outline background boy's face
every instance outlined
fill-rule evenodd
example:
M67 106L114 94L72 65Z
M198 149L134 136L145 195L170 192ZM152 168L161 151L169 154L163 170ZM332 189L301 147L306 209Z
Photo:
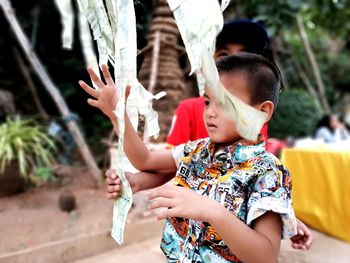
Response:
M217 101L210 89L206 88L204 96L205 102L206 104L203 117L206 129L211 140L217 143L223 144L224 146L233 144L242 137L237 133L236 129L235 124L232 119L228 116L221 106ZM250 104L250 99L249 88L244 74L238 73L224 73L220 75L220 80L227 90L245 103Z
M234 43L228 43L224 45L221 48L217 49L214 55L215 62L216 61L223 57L234 55L244 51L246 50L242 44Z

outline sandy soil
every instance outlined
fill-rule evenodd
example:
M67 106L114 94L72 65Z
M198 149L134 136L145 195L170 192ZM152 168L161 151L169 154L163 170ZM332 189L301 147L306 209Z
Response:
M59 183L53 183L12 196L0 198L0 255L4 253L16 251L31 247L84 233L87 234L110 228L112 217L112 201L106 199L105 188L96 189L91 175L88 174L86 168L80 167L73 167L71 168L66 168L65 178ZM60 195L65 189L69 189L74 195L76 199L77 209L69 213L63 211L59 208L58 201ZM155 216L151 214L134 208L129 214L128 223L147 217ZM148 204L141 204L147 200L136 197L134 198L140 205L145 206Z

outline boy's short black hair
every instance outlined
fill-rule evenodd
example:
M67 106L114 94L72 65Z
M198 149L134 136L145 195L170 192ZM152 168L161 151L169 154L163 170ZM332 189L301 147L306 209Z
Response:
M260 55L249 53L240 53L235 55L224 57L216 63L219 73L219 74L226 73L234 73L241 72L246 74L246 79L251 90L251 103L254 105L268 100L272 102L276 109L278 102L279 94L281 86L281 75L279 70L276 65Z

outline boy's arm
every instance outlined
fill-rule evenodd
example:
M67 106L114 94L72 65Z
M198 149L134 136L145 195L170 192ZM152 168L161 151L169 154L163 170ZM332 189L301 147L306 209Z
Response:
M150 207L152 209L163 207L168 209L158 214L158 218L175 217L187 218L210 223L233 253L237 256L244 262L277 262L281 237L281 219L279 215L271 212L268 212L254 221L253 229L249 227L240 220L217 201L201 195L189 189L176 186L166 185L155 190L149 195L149 199L153 200Z
M175 174L175 171L162 171L160 172L145 172L131 173L127 172L125 173L128 180L132 189L132 192L135 193L139 191L145 190L153 188L160 186L164 184L173 178ZM116 199L122 186L121 181L116 173L113 169L108 169L106 172L106 177L107 195L108 199Z
M125 119L124 150L130 161L137 169L142 171L147 170L172 170L176 169L176 165L171 153L171 150L157 151L149 151L132 126L127 114L125 114ZM79 81L79 85L89 94L95 99L88 99L88 103L92 106L100 109L103 113L109 117L114 127L115 132L118 134L119 132L117 119L113 111L114 111L120 98L118 90L110 74L106 65L101 66L102 71L106 84L97 76L91 68L88 68L88 72L92 80L96 85L100 89L96 90L88 85L83 81ZM130 87L127 88L127 94L130 91Z
M124 149L125 153L132 164L136 168L141 171L150 171L169 170L176 171L176 164L172 155L172 151L173 150L169 149L150 151L146 146L137 133L134 129L126 113L125 116L125 124L124 145Z
M272 212L268 212L256 219L253 225L253 229L249 227L222 206L212 210L208 217L208 222L211 224L234 254L240 258L244 262L277 262L280 248L281 236L281 219L280 215Z

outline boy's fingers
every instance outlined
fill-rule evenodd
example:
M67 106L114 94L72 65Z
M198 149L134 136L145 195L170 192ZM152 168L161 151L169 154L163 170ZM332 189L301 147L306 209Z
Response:
M79 84L84 90L85 91L90 95L94 97L94 98L98 98L98 91L92 88L87 84L83 81L79 81Z
M305 244L308 250L310 248L312 243L312 239L310 237L310 240L309 238Z
M159 220L164 219L168 217L169 217L168 214L168 210L163 211L159 212L157 214L157 219Z
M107 178L116 179L117 177L114 170L112 169L108 169L105 174Z
M97 100L89 99L87 101L88 104L94 107L99 108L99 104Z
M106 177L106 181L105 179L107 185L112 185L121 184L121 182L120 178L115 179L107 178Z
M112 179L107 177L105 181L107 185L115 185L116 184L116 180Z
M115 187L117 186L113 185L114 186L110 185L108 186L107 187L107 192L110 193L116 193L117 191L116 192Z
M96 74L93 69L89 67L88 69L87 67L87 70L92 81L96 84L99 89L100 87L100 89L105 87L105 85L102 81Z
M149 194L148 199L151 200L155 198L160 197L172 198L174 195L171 191L167 191L169 190L165 187L162 187L158 188L153 191Z
M110 199L116 199L118 195L117 193L109 193L108 195L107 193L107 198Z
M115 85L115 84L112 78L108 69L107 65L103 64L101 67L103 75L105 80L108 85Z
M149 209L163 208L163 207L167 208L175 206L174 205L174 201L172 199L166 198L159 198L159 199L152 201L153 202L149 205Z
M174 208L170 209L166 209L157 214L157 219L164 219L168 217L179 217L180 214L178 209Z

